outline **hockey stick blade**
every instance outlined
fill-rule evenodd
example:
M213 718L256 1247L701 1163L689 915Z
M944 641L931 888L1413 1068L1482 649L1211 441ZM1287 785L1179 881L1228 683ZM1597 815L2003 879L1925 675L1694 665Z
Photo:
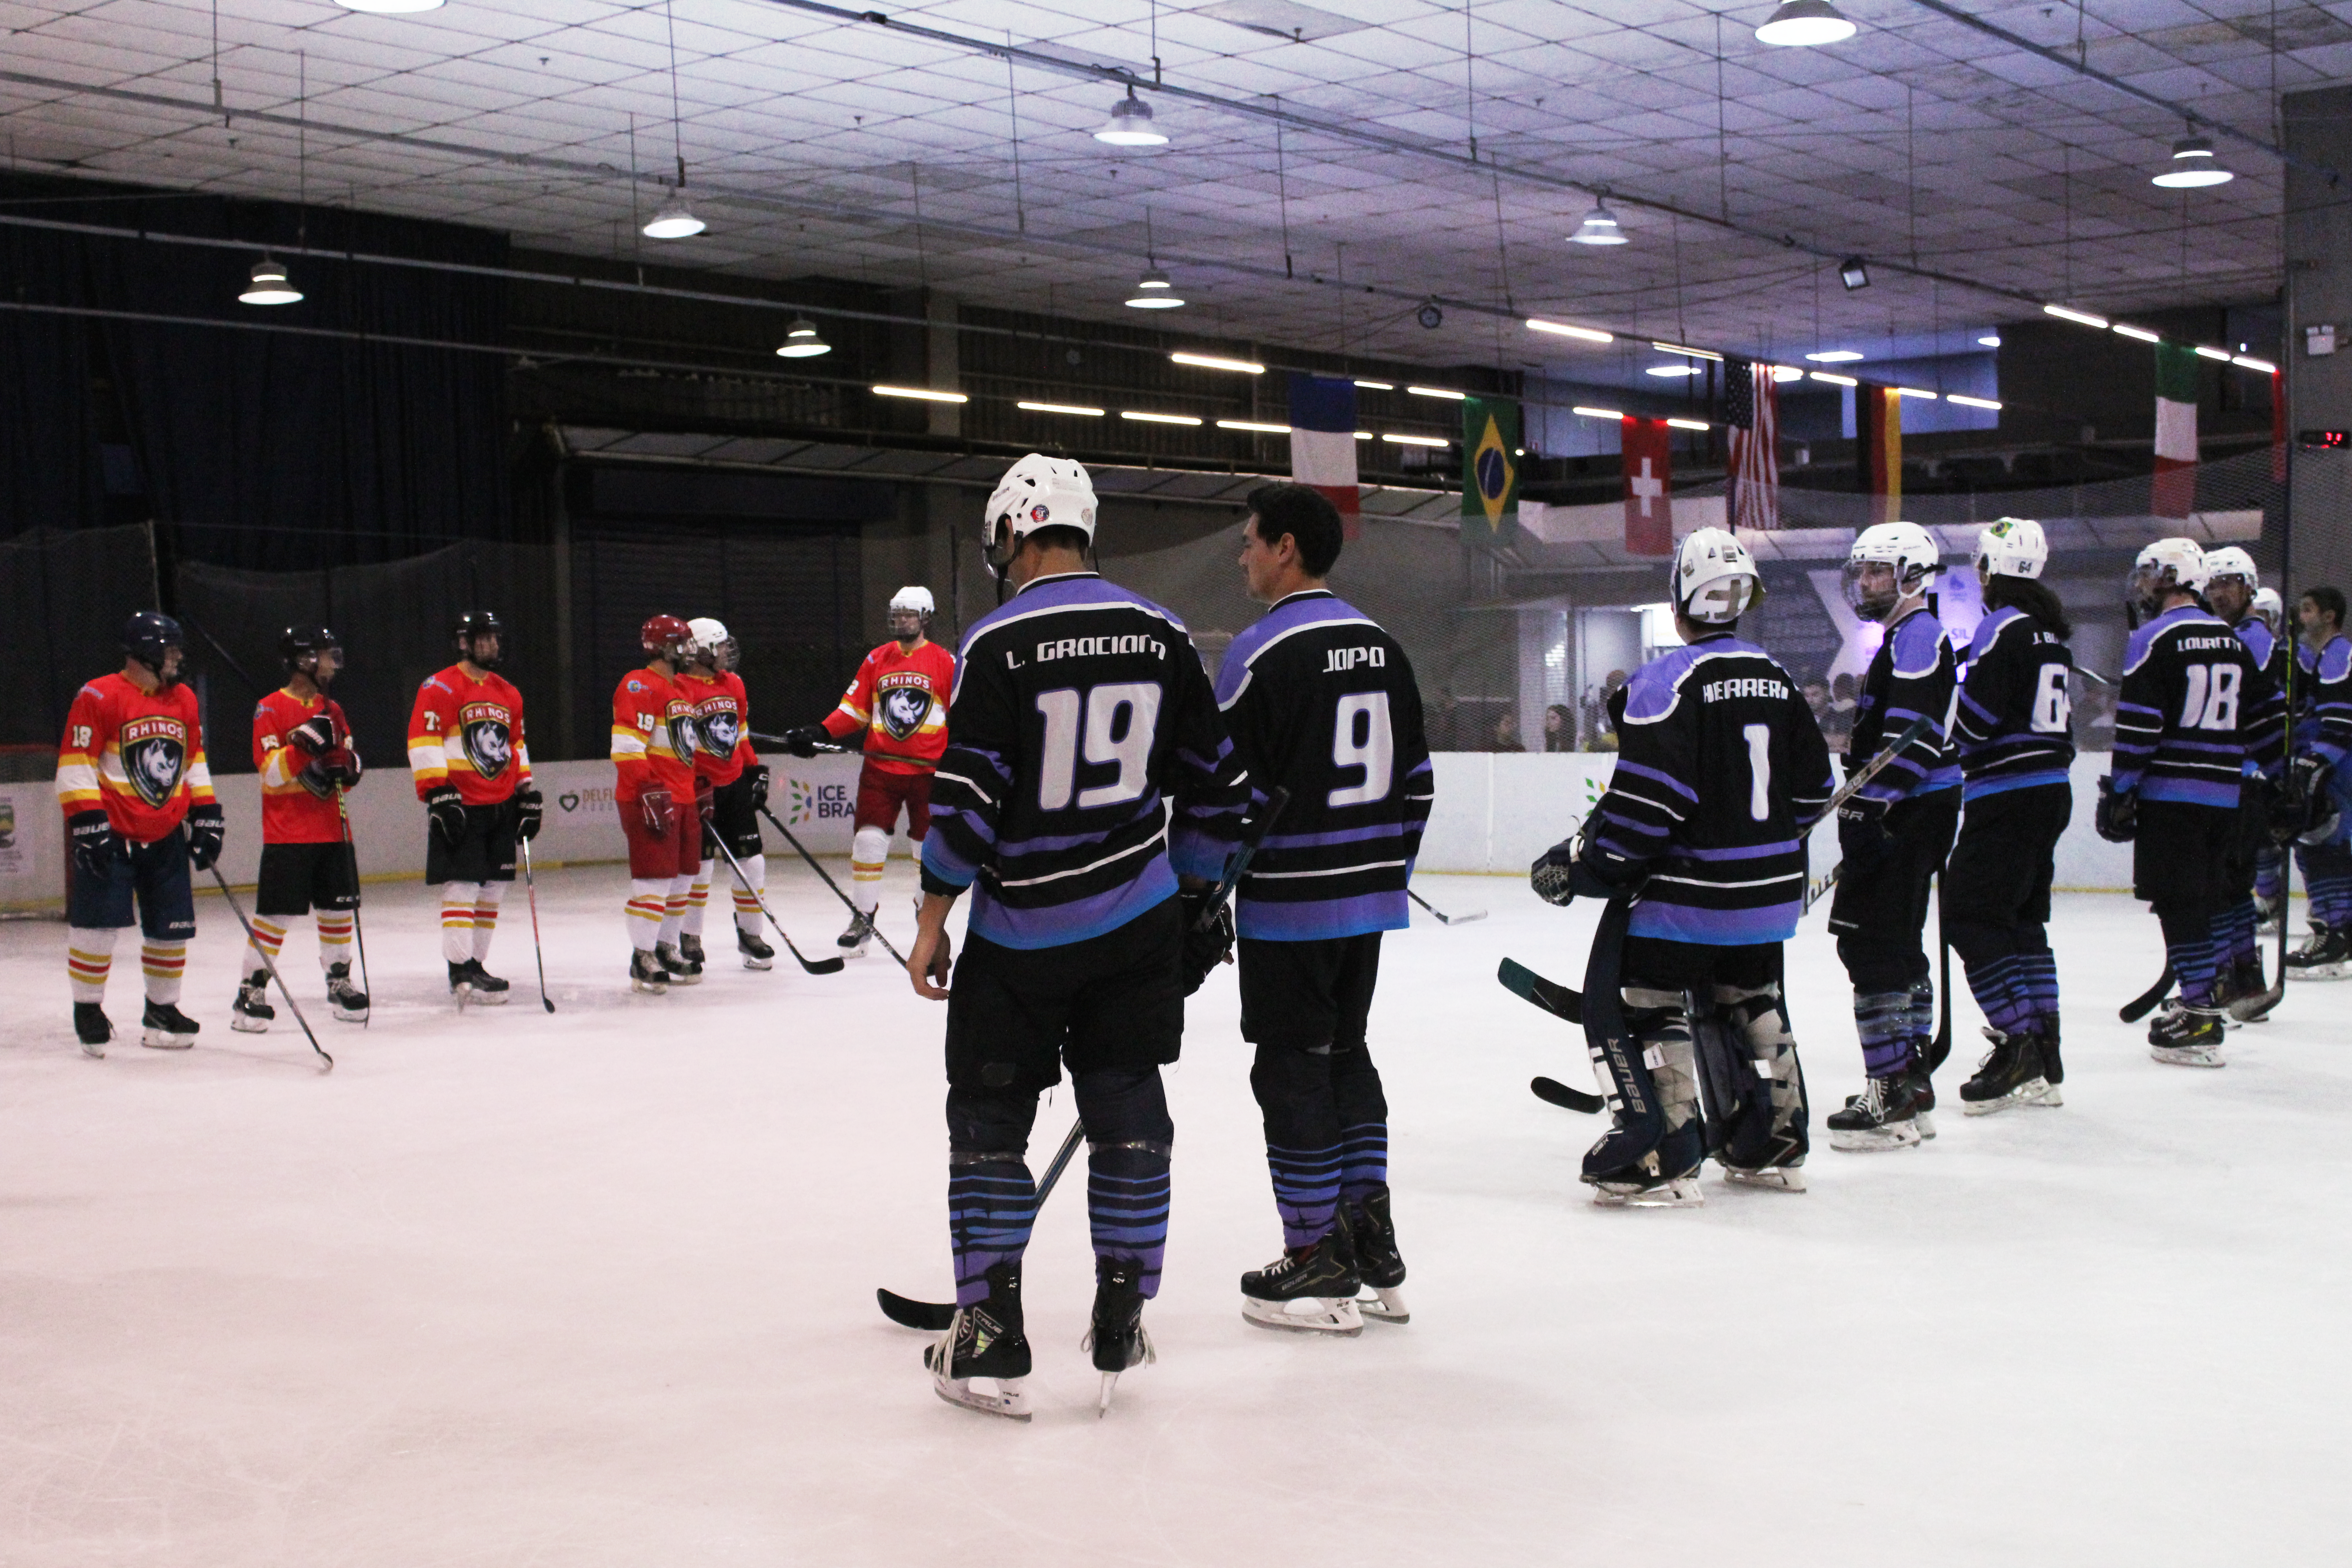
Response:
M759 813L771 823L854 915L862 913L803 844L763 804L758 807ZM879 930L877 924L870 928L875 937L898 963L903 968L907 959Z
M1529 1088L1536 1097L1550 1104L1571 1110L1590 1114L1598 1112L1605 1108L1606 1101L1601 1097L1574 1089L1550 1078L1538 1075L1530 1079Z
M752 889L755 899L770 924L805 973L812 974L828 974L840 972L846 965L844 958L835 955L813 962L801 952L766 903L762 890ZM714 837L714 841L736 875L738 885L751 889L750 879L744 875L741 866L722 838Z
M877 1302L886 1316L903 1326L940 1332L950 1325L956 1310L954 1304L920 1301L877 1287ZM1085 1135L1083 1121L1074 1122L1036 1190L1031 1211L1032 1220L1055 1188Z
M324 1049L301 1011L299 1003L285 984L269 952L263 946L215 861L209 869L221 893L246 932L253 951L260 956L271 981L275 984L313 1050L322 1063L320 1072L331 1072L335 1067L334 1058Z
M1408 898L1444 925L1465 924L1486 919L1489 912L1483 909L1454 915L1449 915L1439 910L1408 888Z
M1583 1021L1583 998L1578 990L1544 978L1513 960L1503 959L1497 972L1497 980L1512 993L1567 1022L1580 1026Z
M2155 984L2119 1010L2118 1016L2125 1023L2137 1023L2158 1006L2174 986L2177 976L2168 963Z

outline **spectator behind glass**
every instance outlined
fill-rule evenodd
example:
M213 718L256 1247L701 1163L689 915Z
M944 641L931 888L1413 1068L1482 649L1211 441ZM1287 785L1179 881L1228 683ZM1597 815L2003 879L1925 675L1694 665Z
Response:
M1520 738L1516 713L1507 709L1497 719L1495 725L1492 749L1496 752L1519 752L1527 750Z
M1547 707L1543 722L1544 751L1548 752L1569 752L1575 749L1575 732L1572 716L1565 704L1553 704Z

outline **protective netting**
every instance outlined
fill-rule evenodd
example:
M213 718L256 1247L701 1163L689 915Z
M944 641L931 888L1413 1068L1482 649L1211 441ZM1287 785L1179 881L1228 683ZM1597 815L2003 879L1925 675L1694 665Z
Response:
M154 563L148 529L138 525L76 531L37 528L0 542L0 781L53 777L56 750L74 693L87 679L121 666L120 626L131 614L157 605Z

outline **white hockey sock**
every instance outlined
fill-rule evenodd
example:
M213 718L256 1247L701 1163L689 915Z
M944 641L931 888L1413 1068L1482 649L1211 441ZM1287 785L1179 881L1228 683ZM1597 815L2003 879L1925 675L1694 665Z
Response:
M72 997L75 1004L101 1004L119 931L111 928L68 928L68 963Z
M158 1005L175 1005L181 994L187 943L184 940L162 942L150 940L142 944L142 962L147 1001Z
M331 970L335 963L350 962L356 915L352 911L332 911L320 910L315 916L320 946L319 957L322 971Z
M481 891L481 884L452 881L444 885L441 908L442 951L446 963L463 964L473 957L473 926L477 899Z
M764 890L765 855L739 858L741 875L732 875L735 921L739 930L755 936L761 932L763 915L756 894Z
M694 879L689 875L681 875L672 879L667 883L664 900L664 917L659 927L658 942L675 945L683 925L688 893Z
M871 916L877 907L888 850L889 834L882 828L867 826L857 829L854 837L852 850L853 901L861 913Z
M278 919L256 914L251 922L253 934L248 942L242 978L265 972L279 954L289 928Z
M473 912L469 956L478 961L486 961L496 929L500 900L505 890L510 884L494 881L482 884L476 897Z
M633 949L648 954L655 949L665 917L667 880L660 879L633 879L630 883L630 896L626 907L626 924Z
M705 859L690 885L681 929L686 934L699 938L703 932L704 919L716 862L712 859Z

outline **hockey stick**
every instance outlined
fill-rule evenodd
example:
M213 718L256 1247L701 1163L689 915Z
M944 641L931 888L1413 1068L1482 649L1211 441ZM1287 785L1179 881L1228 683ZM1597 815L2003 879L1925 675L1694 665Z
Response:
M363 925L357 899L360 877L356 858L356 847L346 803L346 786L338 784L336 799L345 844L350 854L354 899L352 916L362 982L362 989L371 999L368 1016L362 1020L363 1031L370 1026L373 1012L373 995L365 954Z
M2176 983L2175 972L2168 960L2156 984L2118 1010L2118 1017L2125 1023L2137 1023L2162 1003Z
M1195 921L1195 929L1206 929L1219 909L1231 898L1262 843L1291 798L1288 787L1277 785L1268 795L1262 814L1252 826Z
M877 1304L887 1318L902 1326L937 1332L950 1327L956 1310L954 1303L936 1303L908 1298L877 1287ZM1032 1218L1041 1209L1074 1155L1085 1132L1082 1121L1073 1125L1039 1184L1033 1203Z
M828 742L816 742L814 749L819 754L834 754L864 755L862 749ZM753 742L784 748L789 751L787 737L746 731L745 735Z
M763 892L752 888L740 863L721 837L714 835L713 839L735 873L739 884L751 890L773 929L805 973L812 974L827 974L840 972L845 965L845 958L833 956L815 961L807 959L793 942L765 901Z
M1938 874L1938 1020L1937 1030L1928 1047L1925 1066L1931 1075L1949 1056L1952 1040L1950 982L1950 945L1943 931L1941 908L1941 878Z
M1487 918L1488 911L1482 909L1462 914L1450 916L1441 911L1409 888L1405 890L1412 900L1445 925L1468 923Z
M209 869L220 890L247 933L253 949L261 956L264 964L309 1040L311 1047L324 1063L321 1072L331 1071L335 1064L332 1057L323 1049L264 944L260 943L253 928L215 862Z
M518 846L520 851L533 931L534 952L543 1008L550 1015L556 1011L546 987L542 948L535 895L535 884L528 837L519 837Z
M785 838L825 884L856 916L863 914L803 844L763 804L758 810ZM878 924L868 928L902 968L908 961L878 929Z
M1546 979L1507 957L1498 967L1497 980L1507 989L1547 1012L1571 1024L1580 1026L1583 1021L1582 996L1577 990ZM1530 1079L1530 1091L1547 1102L1580 1112L1593 1113L1604 1109L1606 1100L1542 1075Z

